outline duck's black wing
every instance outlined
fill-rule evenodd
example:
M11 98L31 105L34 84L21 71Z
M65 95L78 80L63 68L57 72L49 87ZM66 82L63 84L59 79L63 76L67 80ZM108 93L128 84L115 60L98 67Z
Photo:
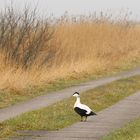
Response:
M81 116L86 116L97 115L95 112L91 111L91 112L87 114L87 110L77 107L74 108L74 109L76 113L77 113Z
M81 116L86 116L86 113L87 111L78 107L75 107L74 109L76 113L77 113Z

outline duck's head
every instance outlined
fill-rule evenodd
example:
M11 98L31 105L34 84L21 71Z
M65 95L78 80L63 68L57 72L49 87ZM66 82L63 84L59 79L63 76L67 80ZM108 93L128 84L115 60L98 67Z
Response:
M75 97L79 97L81 95L77 92L76 92L72 95Z

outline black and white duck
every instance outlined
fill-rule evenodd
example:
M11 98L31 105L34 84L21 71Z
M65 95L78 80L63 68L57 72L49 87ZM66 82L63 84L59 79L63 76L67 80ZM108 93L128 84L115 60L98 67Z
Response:
M84 116L85 118L85 122L86 121L88 116L97 115L97 114L90 109L87 105L81 104L80 99L80 94L77 92L76 92L72 95L77 98L76 103L75 101L74 108L75 112L79 114L81 117L81 121L84 121L83 118Z

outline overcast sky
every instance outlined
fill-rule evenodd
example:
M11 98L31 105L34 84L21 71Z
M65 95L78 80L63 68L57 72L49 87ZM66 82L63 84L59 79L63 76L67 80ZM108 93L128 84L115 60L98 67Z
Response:
M12 0L15 6L19 9L24 6L25 3L33 6L38 5L38 8L41 14L49 14L53 13L53 15L58 17L59 16L63 15L65 11L68 11L70 15L71 14L75 15L80 14L86 14L91 13L94 11L96 11L98 13L101 11L105 12L112 13L115 15L116 15L122 11L122 13L131 12L132 12L132 14L131 18L136 19L136 18L140 20L140 0ZM0 0L0 7L1 9L11 1L11 0Z

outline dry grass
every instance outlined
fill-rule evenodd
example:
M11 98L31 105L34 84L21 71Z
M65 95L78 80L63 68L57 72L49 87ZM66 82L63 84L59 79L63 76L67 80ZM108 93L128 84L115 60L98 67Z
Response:
M68 22L61 21L52 27L54 31L51 41L47 42L46 48L45 46L46 42L43 42L43 46L37 55L35 61L31 62L32 65L27 69L23 68L23 66L18 64L13 61L9 61L5 65L5 58L7 58L3 52L4 51L0 51L0 65L1 63L0 74L1 79L0 82L0 89L11 88L17 89L21 89L25 88L29 86L34 86L46 83L54 82L55 80L60 79L80 78L86 74L91 74L95 75L104 73L106 71L111 71L116 68L120 68L120 67L134 63L140 60L140 46L139 48L140 41L139 37L140 33L139 27L134 25L124 23L124 21L116 23L112 23L104 18L104 20L91 19L86 18L86 20L80 20L76 22L66 21ZM22 51L19 51L18 55L23 55ZM44 57L46 58L46 62L42 64ZM47 27L47 33L50 33L50 29L49 31ZM32 39L32 29L30 35ZM23 46L28 42L27 39ZM11 57L10 60L14 60Z
M56 58L56 64L59 64L59 68L63 67L64 71L62 72L74 72L79 73L85 71L83 72L92 73L98 73L96 72L107 70L119 65L120 64L136 60L140 52L139 41L140 43L139 36L140 32L136 29L133 28L133 27L121 24L112 24L109 22L104 22L100 21L99 23L87 21L85 22L69 24L71 23L66 23L57 26L56 37L61 42L59 47L60 51Z

